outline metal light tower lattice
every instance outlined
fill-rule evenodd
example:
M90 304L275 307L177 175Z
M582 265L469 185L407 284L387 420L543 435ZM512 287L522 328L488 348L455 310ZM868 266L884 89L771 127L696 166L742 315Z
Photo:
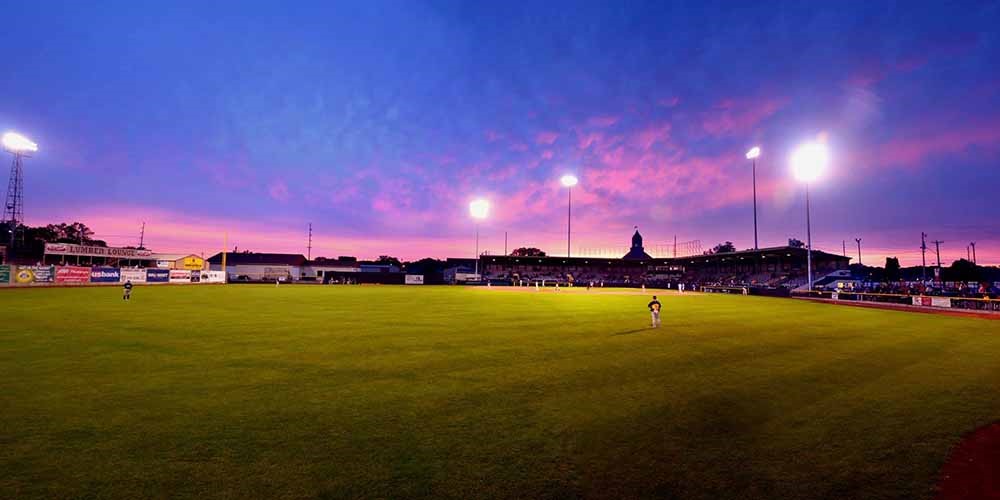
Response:
M2 137L3 148L14 156L11 166L7 193L4 208L3 221L7 223L9 234L9 252L14 249L18 225L23 223L24 219L23 212L23 158L30 157L30 154L38 150L37 145L22 135L12 132L7 132Z

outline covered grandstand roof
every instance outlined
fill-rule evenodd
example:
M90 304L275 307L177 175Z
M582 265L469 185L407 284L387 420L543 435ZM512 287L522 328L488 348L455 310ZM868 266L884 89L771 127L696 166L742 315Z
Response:
M535 264L563 264L576 266L594 264L612 265L675 264L718 262L723 261L775 257L791 257L805 259L807 250L803 248L783 246L733 252L672 257L649 257L635 260L620 258L596 257L592 256L571 258L554 256L542 257L484 256L482 262L494 262ZM830 253L817 250L813 250L813 260L838 260L849 261L850 257Z

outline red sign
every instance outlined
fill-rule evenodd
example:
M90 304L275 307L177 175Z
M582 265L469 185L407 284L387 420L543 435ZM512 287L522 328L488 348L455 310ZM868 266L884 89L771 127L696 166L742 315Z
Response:
M90 283L90 267L65 266L60 266L55 268L55 283Z

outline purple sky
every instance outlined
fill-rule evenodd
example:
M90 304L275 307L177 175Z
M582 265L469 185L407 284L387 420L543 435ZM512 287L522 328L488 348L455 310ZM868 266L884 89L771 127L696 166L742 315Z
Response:
M873 265L894 254L906 264L919 263L920 231L942 241L942 261L965 257L968 243L976 240L979 263L1000 264L1000 3L883 2L692 3L685 7L637 3L337 2L17 2L5 7L2 40L10 62L0 76L0 128L24 132L42 148L27 164L25 214L29 224L81 220L114 245L137 244L140 222L147 221L147 245L157 251L216 252L227 232L230 248L305 252L307 223L314 224L314 256L393 254L403 258L471 256L475 228L466 208L473 197L487 197L494 209L481 226L481 249L502 254L504 230L511 246L538 246L556 255L565 253L566 191L557 180L568 171L581 179L573 194L573 250L626 247L635 224L650 246L699 239L704 249L726 239L745 249L753 245L750 166L743 153L759 144L758 191L761 246L783 245L791 236L805 240L804 190L789 175L788 155L803 140L824 140L833 154L829 174L812 188L814 246L855 256L854 237L863 237L864 261Z

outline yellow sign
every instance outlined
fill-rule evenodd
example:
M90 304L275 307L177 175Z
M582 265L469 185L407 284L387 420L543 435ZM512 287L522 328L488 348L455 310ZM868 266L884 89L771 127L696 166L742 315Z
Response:
M188 270L200 270L204 268L204 259L196 256L190 256L184 258L182 264L182 268Z
M30 283L34 281L35 277L33 271L29 269L19 269L15 276L15 281L18 283Z

